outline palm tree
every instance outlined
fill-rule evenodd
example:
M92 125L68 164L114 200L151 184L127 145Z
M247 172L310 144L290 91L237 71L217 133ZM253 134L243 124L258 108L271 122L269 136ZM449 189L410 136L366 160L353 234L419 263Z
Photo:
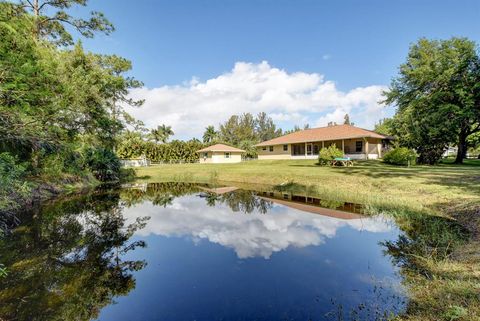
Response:
M170 136L174 135L174 133L171 127L172 126L167 126L163 124L161 126L157 126L157 128L150 131L150 136L156 143L160 142L165 143L167 142Z
M216 140L218 135L218 134L215 130L214 126L210 125L211 126L206 127L205 131L203 135L203 142L206 143L210 143Z

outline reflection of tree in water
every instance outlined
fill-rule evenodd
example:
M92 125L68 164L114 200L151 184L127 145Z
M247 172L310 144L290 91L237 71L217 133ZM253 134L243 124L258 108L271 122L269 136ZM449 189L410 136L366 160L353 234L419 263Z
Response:
M174 196L169 194L158 194L160 195L155 195L155 197L153 197L152 202L153 205L166 207L170 205L172 205L173 199L174 201Z
M272 202L257 197L253 191L240 190L222 195L221 200L224 204L228 205L234 212L241 212L249 214L257 210L262 214L266 214L268 210L272 207Z
M113 297L126 294L135 287L135 280L131 272L144 268L145 261L124 260L124 255L137 247L145 246L144 241L128 242L135 231L145 225L145 219L140 219L128 226L122 215L118 194L110 193L92 196L84 196L69 200L53 203L31 213L22 214L23 224L14 230L12 234L0 240L0 256L9 270L8 278L0 280L0 319L13 320L87 320L97 317L101 308L112 302Z
M386 241L381 243L385 248L384 253L390 256L394 264L400 267L400 272L404 278L404 284L408 287L412 286L415 287L418 282L417 275L429 279L437 277L438 271L435 271L435 266L432 262L446 259L452 254L452 250L461 246L468 238L468 232L455 221L451 219L413 213L407 213L404 215L398 215L395 219L396 223L404 233L399 235L398 239L394 241ZM430 302L413 299L407 303L406 310L407 315L411 311L415 311L415 315L425 309L425 305L429 305L426 311L431 311L432 307ZM436 301L452 295L450 288L441 286L434 289L432 288L429 295ZM462 301L465 297L465 303L468 307L468 294L459 294Z
M20 224L20 220L18 218L15 213L9 212L1 212L0 210L0 237L8 234L12 231L11 230Z
M128 188L121 191L121 197L123 202L128 206L140 203L147 200L152 202L152 204L165 207L172 204L174 198L193 194L201 192L208 206L214 206L220 203L225 204L231 208L233 212L241 212L249 214L257 210L264 215L272 206L272 202L260 198L256 196L254 191L242 190L238 190L223 194L219 194L212 192L206 192L200 188L198 184L175 182L169 182L167 183L160 183L148 184L145 189L133 188Z
M419 214L410 213L407 215L396 217L396 223L405 234L400 234L396 241L388 241L381 243L386 248L384 252L392 257L394 264L404 268L404 271L411 269L416 270L422 270L423 274L428 272L422 268L424 261L422 258L429 257L441 259L445 258L450 254L452 249L458 246L467 239L467 233L458 223L453 220L445 218Z
M207 192L204 197L207 205L211 207L213 207L215 206L217 202L221 201L221 196L215 193Z
M152 183L147 185L145 189L139 188L126 188L121 190L120 193L122 200L128 207L148 200L152 201L155 205L168 206L174 198L195 193L201 191L197 184L176 182L166 182L164 183ZM167 201L163 200L166 198L170 200Z

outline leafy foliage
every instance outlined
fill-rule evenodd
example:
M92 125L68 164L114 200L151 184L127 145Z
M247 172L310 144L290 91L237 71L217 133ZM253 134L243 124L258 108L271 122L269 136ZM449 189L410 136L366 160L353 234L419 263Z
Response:
M343 152L334 145L330 145L329 147L323 148L319 151L318 162L318 164L323 166L325 165L329 165L334 158L339 158L344 156Z
M88 167L97 179L103 182L111 181L118 181L120 178L120 162L117 156L111 150L99 147L101 148L89 148L86 152L85 158L85 162Z
M399 147L391 150L384 154L383 159L384 162L389 164L398 165L405 165L403 166L411 165L415 164L417 156L415 152L415 151L412 150L405 147Z
M391 118L386 118L379 120L379 122L375 124L374 131L381 134L393 136L394 134L394 120Z
M480 59L475 42L462 38L452 38L448 40L433 40L421 39L411 47L406 62L400 66L399 76L393 80L389 90L385 93L386 103L398 105L397 113L394 118L393 130L402 146L416 149L419 154L419 163L433 164L437 162L446 148L454 143L459 149L456 162L461 163L466 154L468 137L480 131Z
M87 320L97 319L101 308L112 303L115 297L125 295L135 287L134 271L140 270L146 265L145 261L128 259L128 253L146 245L143 240L130 240L136 230L143 228L148 217L143 217L127 224L117 192L78 196L59 202L49 204L26 213L22 221L23 228L16 229L11 234L0 240L0 256L5 267L8 271L8 277L0 279L0 296L2 300L0 307L0 315L7 320L36 320L40 321Z
M4 266L3 264L0 264L0 278L4 278L8 275L8 271Z
M26 170L25 166L21 164L18 164L17 159L8 153L0 153L0 208L13 208L18 206L18 201L24 198L28 194L30 187L28 183L26 182L24 177Z
M124 74L131 69L131 63L126 59L113 55L107 56L85 52L80 43L70 48L58 48L52 38L69 39L61 25L49 25L61 16L65 23L74 18L55 15L54 11L46 10L54 16L45 16L40 12L50 6L62 12L76 4L85 5L87 1L73 0L33 1L18 5L0 1L0 138L0 153L9 153L14 159L15 164L20 164L30 180L49 183L78 181L84 178L91 178L92 170L99 179L118 179L117 160L111 151L115 148L119 135L126 127L140 125L124 110L123 106L140 106L143 101L135 101L128 98L129 89L141 86L141 82ZM86 32L100 29L86 22L83 26L76 25ZM30 15L25 9L31 9L30 4L38 7L39 12ZM36 27L41 28L39 37L34 31ZM21 178L11 178L17 181L22 185ZM13 201L15 193L9 193ZM101 160L110 163L100 164ZM6 189L6 184L0 188ZM92 150L99 151L92 154Z
M157 126L157 128L151 130L149 136L155 143L159 143L160 142L165 143L167 142L169 137L173 135L174 135L174 133L171 127L172 126L160 125L162 126Z
M213 126L209 125L211 126L207 126L203 135L203 142L206 144L210 144L216 142L218 139L218 133Z
M152 142L144 141L139 134L129 134L129 137L120 143L117 149L117 155L121 158L137 158L144 156L154 162L163 162L167 163L172 162L184 162L189 163L198 161L199 155L195 152L205 146L197 140L184 141L176 140L166 144L157 144Z
M68 14L67 10L75 5L86 6L88 0L57 0L53 1L49 0L35 0L33 1L25 0L20 1L21 6L33 14L33 31L38 39L46 38L60 45L69 45L73 44L73 39L71 35L65 27L73 28L83 36L91 39L97 31L107 34L111 33L114 29L113 25L109 22L101 12L91 11L89 19L75 18Z
M257 143L280 136L282 133L281 129L277 129L272 119L262 112L255 117L249 113L245 113L241 115L233 115L224 123L220 125L219 134L219 141L238 147L239 147L241 142L252 142Z

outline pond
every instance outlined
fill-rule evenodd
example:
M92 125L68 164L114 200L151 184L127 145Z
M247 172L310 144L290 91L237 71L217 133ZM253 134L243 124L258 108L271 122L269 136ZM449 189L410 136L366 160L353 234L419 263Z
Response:
M399 271L383 244L396 241L403 232L387 217L363 215L363 209L355 204L328 201L280 191L264 189L259 191L185 183L158 183L96 192L47 203L19 216L17 225L3 238L0 259L9 269L8 277L0 280L0 315L7 320L96 320L104 321L161 320L382 320L405 309L406 301Z

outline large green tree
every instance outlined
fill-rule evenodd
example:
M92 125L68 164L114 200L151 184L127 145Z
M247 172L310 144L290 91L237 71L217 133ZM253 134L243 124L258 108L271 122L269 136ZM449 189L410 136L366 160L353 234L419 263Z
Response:
M165 144L168 140L170 136L174 135L174 133L171 127L164 124L162 124L156 128L151 130L149 135L151 139L157 143L161 142Z
M466 154L468 137L480 131L480 59L476 45L473 41L463 38L452 38L448 40L435 40L421 39L411 46L406 62L400 66L399 74L392 82L389 90L385 92L386 102L397 106L393 129L399 140L400 144L416 149L419 154L419 162L432 164L437 162L448 145L454 144L458 145L458 154L455 163L461 163Z
M261 112L257 115L256 120L255 128L257 135L258 141L264 141L272 139L281 135L283 130L277 129L275 124L272 118L268 116L265 112Z
M215 129L214 126L210 125L205 128L205 131L203 135L203 141L204 143L209 144L217 140L218 138L218 133Z
M248 144L245 142L256 143L274 138L279 136L282 134L281 129L277 129L272 119L262 112L255 116L249 113L245 113L241 115L233 115L224 123L220 125L219 136L220 140L235 146L240 146L240 143Z
M140 82L124 74L132 68L129 61L115 55L107 56L86 52L79 41L74 47L58 48L57 43L51 42L53 36L32 36L33 23L37 18L21 5L0 0L0 154L3 154L0 166L5 168L6 160L13 160L26 169L24 174L16 178L19 182L9 181L10 187L5 184L0 184L0 195L10 195L13 199L3 204L15 203L17 193L9 193L14 186L24 186L21 180L34 178L38 181L59 182L66 180L70 182L91 179L92 175L104 169L109 171L113 168L119 170L118 161L112 153L119 136L129 124L138 124L122 107L129 105L138 107L143 102L131 100L128 95L130 89L141 86ZM50 6L59 6L66 10L74 2L54 1L30 2L42 6L41 11ZM106 176L97 174L97 179Z
M86 0L21 0L20 3L23 8L32 13L33 21L31 30L34 36L38 39L47 39L59 45L73 45L73 40L72 35L68 32L66 27L73 28L83 36L89 38L93 37L95 32L102 32L107 34L111 33L114 29L113 25L109 22L101 12L93 11L90 13L90 17L86 19L73 17L68 13L68 9L75 5L86 6L88 1Z
M379 122L375 124L374 131L381 134L386 135L393 135L394 133L394 128L393 130L394 122L392 118L385 118L380 120L379 121Z

